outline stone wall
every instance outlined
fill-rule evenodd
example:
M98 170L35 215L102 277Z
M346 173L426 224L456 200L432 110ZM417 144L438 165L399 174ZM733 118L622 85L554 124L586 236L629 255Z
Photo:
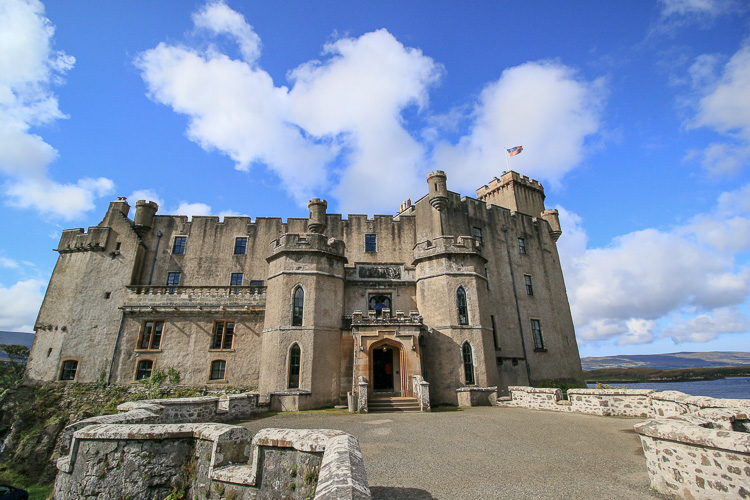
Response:
M750 399L720 399L690 395L675 391L658 392L650 390L606 389L572 389L567 392L568 400L564 400L561 390L516 386L509 388L510 398L501 398L498 406L514 406L544 410L574 412L606 416L656 418L634 425L641 440L652 488L662 493L690 500L750 498Z
M710 428L714 425L711 420L695 416L682 416L667 419L651 420L636 425L635 429L641 440L644 453L646 457L651 486L658 491L681 498L696 500L750 498L750 433Z
M314 495L318 500L347 499L370 499L370 493L359 444L354 437L340 431L320 429L312 430L264 429L252 436L247 428L220 423L158 423L177 419L180 414L197 420L205 417L212 398L189 398L170 405L161 400L121 405L123 413L89 419L67 426L64 455L57 462L58 474L55 484L55 499L161 499L174 492L184 492L190 499L203 498L267 499L274 498L305 499ZM226 414L239 414L248 407L230 402Z

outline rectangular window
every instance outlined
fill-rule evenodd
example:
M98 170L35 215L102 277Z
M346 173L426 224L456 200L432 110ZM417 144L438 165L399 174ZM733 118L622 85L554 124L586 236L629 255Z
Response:
M136 380L147 379L151 377L153 366L153 360L139 360L137 365L136 376Z
M491 321L492 331L494 346L496 350L500 350L499 343L497 335L496 324L494 315L491 315Z
M518 238L518 242L519 254L525 254L527 253L525 239L523 238Z
M184 254L185 252L186 240L186 236L177 236L174 240L172 251L173 254Z
M376 316L381 317L383 309L387 309L392 313L392 295L384 293L372 293L368 295L368 310L372 310L376 311Z
M247 242L247 237L237 237L235 241L234 254L246 254Z
M483 238L482 229L478 227L473 227L473 236L477 243L481 245L483 244Z
M149 350L155 350L160 348L160 343L163 331L164 321L149 321L144 321L142 328L140 339L138 345L138 349Z
M216 360L211 363L210 380L224 380L225 376L226 364L226 360Z
M365 251L368 252L377 252L376 234L366 234L365 237Z
M65 360L62 365L60 375L60 380L67 381L71 381L75 380L77 370L78 362L77 360Z
M524 279L526 290L527 295L533 295L533 291L532 280L530 275L524 275Z
M180 282L181 272L169 272L167 279L167 287L174 287L179 286ZM170 288L168 293L172 294L176 291L174 288Z
M243 280L243 273L231 273L230 280L230 286L242 286ZM239 294L239 289L236 288L232 290L232 293L237 294Z
M544 350L544 345L540 321L536 319L531 319L531 324L533 336L534 346L534 350Z
M223 349L227 350L232 348L234 334L235 324L234 322L224 321L218 321L214 323L214 331L211 345L211 349Z

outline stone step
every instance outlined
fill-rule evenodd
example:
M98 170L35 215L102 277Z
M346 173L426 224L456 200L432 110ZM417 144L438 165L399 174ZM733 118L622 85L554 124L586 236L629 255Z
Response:
M419 404L416 398L408 397L377 397L368 399L368 412L419 412L420 410Z

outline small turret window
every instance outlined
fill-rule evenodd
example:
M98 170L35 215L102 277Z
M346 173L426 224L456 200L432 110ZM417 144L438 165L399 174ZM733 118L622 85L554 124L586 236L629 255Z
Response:
M465 381L465 385L471 385L475 384L474 375L473 364L473 360L472 349L470 344L467 340L462 347L462 353L464 369Z
M77 371L78 364L78 360L67 360L62 363L60 375L60 380L65 381L71 381L75 380Z
M526 290L527 295L534 295L533 290L532 279L530 275L524 275L524 278Z
M302 326L303 322L304 296L304 291L300 285L295 290L293 294L292 313L292 326Z
M479 245L483 245L483 236L482 229L478 227L473 227L473 236L475 240Z
M463 288L459 287L456 293L457 306L458 312L458 321L459 325L468 325L468 314L466 294Z
M531 319L531 324L533 336L534 346L535 351L540 351L545 349L544 344L541 327L541 322L537 319Z
M519 254L526 254L527 252L525 240L524 238L518 238L518 242Z
M299 345L295 343L290 349L289 354L289 372L288 389L298 389L300 381L301 352Z

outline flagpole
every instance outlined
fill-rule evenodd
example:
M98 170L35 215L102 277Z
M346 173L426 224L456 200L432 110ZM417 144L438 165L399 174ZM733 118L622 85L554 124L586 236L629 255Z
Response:
M507 172L508 171L510 171L510 162L509 158L510 158L507 148L503 148L504 150L506 161Z

